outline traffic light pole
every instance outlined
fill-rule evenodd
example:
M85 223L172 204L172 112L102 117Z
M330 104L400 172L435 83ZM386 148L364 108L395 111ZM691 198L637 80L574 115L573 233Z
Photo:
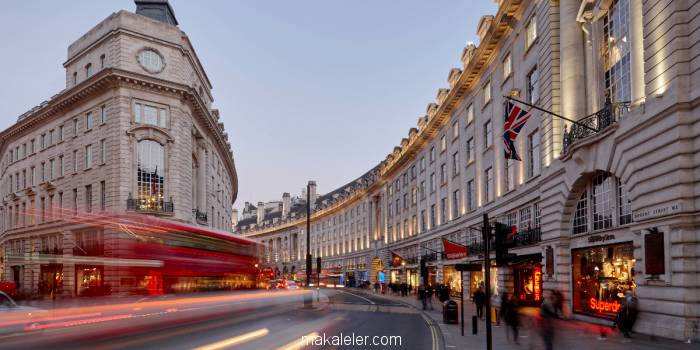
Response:
M484 226L482 231L484 243L484 264L485 286L485 291L486 298L485 302L486 308L485 313L486 311L486 336L487 350L492 350L492 338L491 301L490 288L491 290L490 275L490 233L491 229L489 223L488 214L483 214L483 218Z
M311 208L311 204L310 185L311 184L307 183L307 209L306 232L306 287L309 288L312 271L312 257L310 251L310 246ZM313 303L313 299L311 295L304 295L304 308L312 308Z

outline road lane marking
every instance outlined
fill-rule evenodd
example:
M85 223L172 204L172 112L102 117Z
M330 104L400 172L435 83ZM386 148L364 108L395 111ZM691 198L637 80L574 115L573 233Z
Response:
M95 323L122 319L131 318L135 316L131 314L125 315L120 315L104 317L83 319L79 320L69 321L54 323L35 325L24 327L24 331L31 331L50 328L63 327L68 327Z
M433 322L423 313L421 313L421 317L423 318L429 329L431 333L432 346L432 350L437 350L438 346L438 338L437 331L434 326L434 322Z
M369 299L359 295L352 293L340 290L337 290L337 292L339 292L351 295L364 300L366 301L372 305L376 305L377 304L373 301Z
M237 336L206 345L191 349L194 350L217 350L225 348L252 340L261 337L266 336L269 332L268 328L263 328L258 330L250 332Z
M297 340L291 342L276 349L279 350L296 350L300 349L306 345L304 341L306 337L307 338L315 338L319 336L319 332L312 332L301 337Z
M81 314L60 316L48 317L32 318L28 318L20 320L10 321L4 322L0 322L0 327L23 324L31 323L46 322L76 318L81 318L101 316L103 314L98 312L97 313Z

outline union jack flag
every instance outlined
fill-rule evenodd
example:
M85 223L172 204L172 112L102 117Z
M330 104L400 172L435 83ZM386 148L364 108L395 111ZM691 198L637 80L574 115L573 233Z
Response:
M520 131L523 127L531 114L527 111L517 106L509 100L504 101L504 120L505 118L503 137L505 156L506 159L512 159L521 161L521 159L518 155L514 143Z

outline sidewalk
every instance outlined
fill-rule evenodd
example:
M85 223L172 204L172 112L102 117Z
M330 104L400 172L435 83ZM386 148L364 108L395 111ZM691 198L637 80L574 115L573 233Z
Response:
M698 344L689 344L677 341L665 339L652 339L647 335L633 334L631 341L626 341L619 332L613 330L609 327L604 328L608 335L606 340L598 340L600 330L598 326L574 320L563 320L558 322L554 343L554 349L592 349L601 350L612 349L649 350L664 349L683 350L698 349ZM461 324L444 324L442 316L442 305L434 297L432 301L434 310L422 311L428 316L439 326L442 333L446 350L457 349L486 349L485 321L478 320L478 334L472 336L472 315L476 315L475 307L471 301L465 299L465 325L464 329L465 335L461 337ZM493 349L544 349L543 342L531 316L523 315L521 321L519 344L514 344L506 338L506 328L504 324L500 326L493 324L492 331ZM403 297L389 294L377 294L370 290L352 288L351 290L407 304L421 310L422 306L420 301L414 296ZM523 314L533 315L539 313L537 308L523 308ZM454 299L457 303L459 308L459 299Z

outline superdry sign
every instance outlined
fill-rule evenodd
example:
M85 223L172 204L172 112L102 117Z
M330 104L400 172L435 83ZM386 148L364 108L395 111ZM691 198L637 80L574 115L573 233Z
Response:
M467 256L467 247L450 241L446 239L442 239L444 251L445 256L447 260L454 260L464 258Z

